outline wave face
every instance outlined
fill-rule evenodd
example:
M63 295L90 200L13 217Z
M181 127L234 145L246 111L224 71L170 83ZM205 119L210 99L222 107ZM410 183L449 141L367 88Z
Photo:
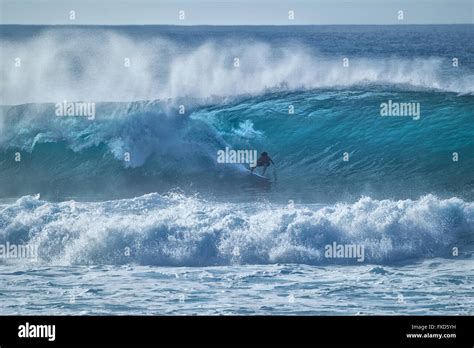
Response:
M0 243L16 243L36 246L40 262L57 265L92 264L120 264L133 263L145 265L204 266L242 264L297 263L316 265L323 264L359 264L356 260L325 258L325 246L331 243L364 245L365 263L386 264L437 257L450 258L455 247L459 249L459 258L470 257L473 251L474 205L455 198L443 200L431 195L412 201L375 200L365 196L355 203L344 203L328 206L303 205L294 207L266 204L217 204L194 197L186 197L178 192L164 196L150 194L132 199L94 203L69 202L51 203L32 196L25 196L15 202L0 206ZM24 259L19 262L32 262Z
M80 117L56 117L54 104L33 104L1 107L0 158L0 199L38 193L48 199L88 199L92 196L102 199L131 197L151 192L166 192L178 186L187 193L212 194L246 201L249 193L265 192L268 199L284 201L329 202L348 199L353 200L363 195L379 198L403 199L433 193L443 197L455 196L471 201L474 196L474 173L472 113L474 106L473 97L443 93L395 91L377 88L360 90L352 88L348 90L316 90L301 92L278 92L226 102L188 106L186 115L180 115L176 106L165 102L97 103L95 119L91 121ZM277 164L269 172L274 179L271 185L250 181L241 164L221 164L217 162L217 152L227 147L237 149L252 149L269 152ZM389 100L412 100L421 104L420 120L380 116L380 104ZM288 115L288 105L295 105L296 114ZM21 162L15 162L15 153L22 153ZM349 161L343 162L343 153L348 153ZM453 152L458 154L458 162L453 162Z

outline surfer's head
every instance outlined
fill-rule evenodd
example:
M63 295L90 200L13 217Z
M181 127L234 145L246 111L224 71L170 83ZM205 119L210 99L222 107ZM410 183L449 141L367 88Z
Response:
M266 152L262 152L261 155L262 156L266 157L267 155L268 157L268 153Z

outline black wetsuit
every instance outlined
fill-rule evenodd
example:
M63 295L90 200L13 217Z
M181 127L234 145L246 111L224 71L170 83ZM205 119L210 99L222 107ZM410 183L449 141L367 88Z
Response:
M261 156L257 161L257 165L255 166L259 167L264 166L268 167L273 162L269 156Z

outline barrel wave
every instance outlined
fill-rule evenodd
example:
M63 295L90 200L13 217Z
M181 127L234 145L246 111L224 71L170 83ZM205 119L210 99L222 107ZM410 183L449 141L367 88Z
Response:
M451 93L396 91L375 88L371 91L354 89L277 92L215 104L188 106L185 116L178 113L178 107L161 101L125 103L98 103L94 121L81 117L56 117L54 104L31 104L2 107L1 157L0 164L4 174L0 180L3 198L40 193L45 197L74 198L82 195L123 198L154 192L164 193L178 187L190 193L232 194L237 200L242 189L253 191L253 183L248 181L242 164L217 164L217 151L227 148L269 151L275 159L278 179L270 193L281 198L317 202L329 202L366 195L376 198L415 198L431 192L444 197L455 196L471 201L474 193L474 173L472 114L474 104L472 96L460 96ZM415 100L422 105L420 119L380 117L380 104L388 100ZM296 114L288 114L288 104L295 106ZM21 162L14 161L16 152L22 154ZM459 154L459 161L453 161L453 153ZM345 153L349 161L342 160Z

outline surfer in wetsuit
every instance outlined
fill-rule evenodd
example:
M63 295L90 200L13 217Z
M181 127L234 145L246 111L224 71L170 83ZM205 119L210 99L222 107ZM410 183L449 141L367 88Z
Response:
M269 157L267 152L262 152L262 153L257 162L256 166L250 168L251 172L253 173L254 170L258 167L263 167L262 175L264 175L266 171L267 167L271 166L269 165L274 163L270 157Z

